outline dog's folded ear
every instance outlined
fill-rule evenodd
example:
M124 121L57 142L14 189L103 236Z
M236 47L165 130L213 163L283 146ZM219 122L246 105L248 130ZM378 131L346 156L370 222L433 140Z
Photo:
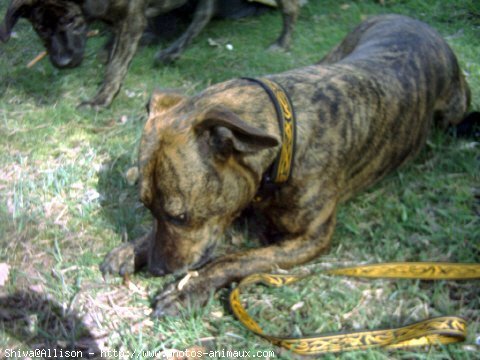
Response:
M183 100L188 97L176 91L172 90L161 90L155 89L147 105L147 110L149 113L157 115L161 113L166 111L172 107L176 105Z
M36 0L12 0L8 8L3 22L0 26L0 40L3 42L7 42L9 39L13 28L20 17L24 17L28 16L28 10L35 4Z
M233 112L225 108L217 106L209 109L195 126L195 130L199 133L209 132L209 146L222 158L226 158L235 152L240 153L254 153L264 149L272 148L279 145L278 139L274 136L269 134L264 130L254 126L246 122Z

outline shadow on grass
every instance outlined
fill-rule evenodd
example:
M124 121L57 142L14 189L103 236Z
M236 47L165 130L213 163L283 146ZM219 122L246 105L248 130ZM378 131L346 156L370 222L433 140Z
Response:
M16 358L36 358L37 356L31 356L35 350L43 358L102 359L97 340L82 321L79 315L64 308L58 303L44 295L33 292L18 291L12 294L0 296L0 329L28 347L21 349L4 349L2 356Z
M2 79L0 83L0 97L3 97L9 88L15 88L17 93L34 102L38 106L44 106L54 104L61 98L64 91L62 84L64 74L56 70L47 70L45 66L42 71L35 71L31 69L13 67L7 72L2 71L0 75ZM22 99L13 97L10 101L12 104L21 103ZM72 70L66 70L67 72Z
M148 230L149 223L148 216L148 212L139 200L138 189L138 185L129 185L125 178L125 173L131 165L131 157L128 155L123 155L104 165L98 176L97 190L101 197L102 215L111 225L113 230L117 233L121 235L124 240L132 240L145 234Z

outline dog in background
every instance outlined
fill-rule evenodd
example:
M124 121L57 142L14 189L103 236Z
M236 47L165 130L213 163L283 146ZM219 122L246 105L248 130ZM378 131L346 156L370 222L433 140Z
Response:
M53 65L58 68L76 67L81 63L83 56L87 38L87 23L80 3L72 1L48 0L40 1L18 0L12 0L8 8L3 22L0 26L0 41L5 43L9 40L12 30L20 17L27 18L42 41L49 54L50 60Z
M181 274L196 268L199 274L180 286L168 286L156 299L156 315L173 314L179 305L191 301L200 304L206 301L211 291L254 273L267 272L276 267L289 268L312 260L328 249L336 222L336 213L341 202L375 183L415 156L424 145L434 124L444 127L460 123L464 118L470 102L470 91L453 51L437 32L424 23L404 16L386 15L371 18L358 26L318 64L256 79L235 79L214 85L192 97L170 92L157 92L153 94L139 150L140 198L154 216L154 226L149 234L133 242L124 244L107 255L101 267L102 273L130 274L144 266L154 275ZM251 205L266 218L268 246L252 249L240 249L215 258L214 249L233 220ZM271 168L285 169L284 163L289 164L290 177L284 176L280 183L272 181ZM292 116L296 113L296 140L292 140ZM280 112L290 119L289 127L277 119ZM278 94L275 102L271 92Z
M13 27L20 17L28 19L46 47L53 65L59 68L68 68L77 66L82 62L87 36L87 24L92 21L99 20L111 25L114 36L103 82L94 98L81 104L97 108L109 106L118 92L147 24L147 19L169 12L185 4L189 0L11 0L3 23L0 29L0 40L6 42L9 38ZM177 59L188 45L201 31L215 14L219 0L198 0L191 24L182 36L166 49L158 52L155 57L156 62L168 63ZM283 15L283 30L274 44L278 47L287 48L291 41L292 31L298 15L299 0L275 0Z

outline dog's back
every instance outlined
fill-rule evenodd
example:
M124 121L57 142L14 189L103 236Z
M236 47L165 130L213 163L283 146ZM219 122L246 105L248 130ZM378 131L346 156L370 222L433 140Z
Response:
M463 119L469 104L469 90L454 53L437 32L424 23L403 16L388 15L375 17L363 23L348 35L344 41L316 65L276 75L271 77L285 86L296 107L300 132L308 135L299 139L296 164L302 164L297 167L296 176L304 176L303 170L314 168L334 173L345 197L375 182L419 152L426 140L434 121L442 125L457 124ZM313 115L318 121L308 121Z
M436 111L435 118L443 126L460 123L470 102L470 91L461 71L455 55L447 43L438 32L424 23L405 16L395 15L386 15L374 17L358 26L341 44L321 60L319 64L351 64L357 67L362 67L373 73L379 72L379 76L387 76L386 80L393 78L400 79L402 86L413 94L419 90L428 92L427 101L434 98ZM417 81L407 81L407 79L416 79ZM458 90L452 93L452 89Z

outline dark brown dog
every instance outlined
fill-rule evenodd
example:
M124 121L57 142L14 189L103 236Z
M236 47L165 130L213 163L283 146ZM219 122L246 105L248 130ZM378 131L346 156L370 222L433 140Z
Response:
M50 54L50 59L53 65L60 68L74 67L79 65L83 58L87 34L87 21L100 20L112 25L114 36L103 83L94 98L81 104L97 108L108 106L119 91L129 65L137 49L140 39L147 24L147 19L168 12L185 4L189 0L41 0L11 0L4 22L0 29L0 40L6 42L9 38L13 27L20 17L28 18ZM215 14L218 0L199 0L192 22L185 33L168 48L156 54L155 61L166 63L176 60L188 45L201 31ZM298 13L298 0L276 0L283 16L283 32L274 44L278 47L287 48L290 44L292 32Z
M81 7L80 2L52 0L37 1L25 0L12 0L7 11L3 24L0 27L0 41L5 42L9 40L12 29L20 17L24 17L28 19L39 36L48 52L51 61L53 65L59 68L65 68L78 66L82 62L87 36L87 24Z
M453 52L439 34L425 24L403 16L391 15L376 17L364 22L318 64L266 77L284 87L292 100L298 119L298 132L292 177L272 194L258 202L253 202L264 177L280 150L280 131L274 106L263 88L250 80L236 79L212 86L196 96L186 97L173 93L155 93L151 100L149 117L140 146L139 162L141 175L140 198L156 218L152 233L134 242L122 245L107 256L101 268L104 273L131 273L146 264L152 274L183 273L189 269L198 269L199 277L194 277L181 289L171 286L156 298L156 315L174 313L178 305L189 299L200 303L205 301L211 291L253 273L269 271L275 267L288 268L315 258L327 249L335 226L336 212L340 202L372 184L416 155L424 144L434 123L444 126L461 122L469 104L469 89ZM283 240L267 247L240 251L212 260L210 254L227 227L249 204L264 213L276 233L283 233Z

